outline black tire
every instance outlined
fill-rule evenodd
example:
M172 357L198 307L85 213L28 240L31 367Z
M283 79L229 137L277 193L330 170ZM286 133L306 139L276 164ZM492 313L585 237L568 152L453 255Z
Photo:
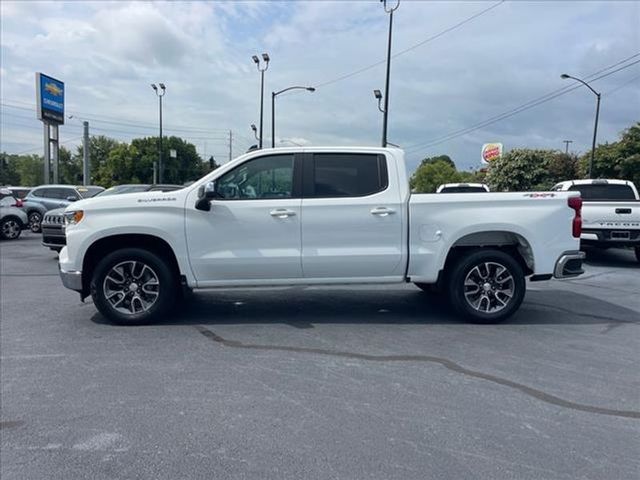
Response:
M450 303L454 310L460 315L475 323L496 323L507 319L517 311L524 299L526 284L523 269L516 259L507 253L494 249L483 249L469 252L457 260L447 276L447 287ZM468 278L470 284L464 285ZM477 291L472 289L477 286Z
M29 227L32 233L40 233L41 229L42 215L37 211L32 211L28 213Z
M18 239L20 235L23 228L23 225L19 218L12 216L7 216L0 221L0 237L4 240L13 240Z
M635 249L635 255L638 262L640 262L640 246L636 246Z
M179 284L168 264L156 254L149 251L137 248L125 248L113 252L105 256L98 264L94 270L90 283L90 289L93 300L99 312L115 323L123 325L136 325L147 324L160 319L169 313L175 304L176 296L179 289ZM145 265L146 270L140 266ZM106 278L111 273L110 279ZM153 291L157 292L154 296Z

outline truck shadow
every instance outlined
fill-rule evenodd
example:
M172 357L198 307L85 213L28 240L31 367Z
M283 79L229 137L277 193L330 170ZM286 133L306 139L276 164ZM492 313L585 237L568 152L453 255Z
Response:
M634 251L630 249L613 248L605 250L587 247L583 249L587 255L586 260L587 265L603 267L628 268L640 268L640 264L636 259Z
M465 324L464 320L454 315L443 299L410 287L384 290L377 286L371 289L325 288L320 289L314 288L294 287L286 288L255 290L220 290L194 293L171 316L159 321L155 325L179 324L184 325L262 324L275 323L286 324L296 328L313 328L313 324ZM563 290L529 290L520 310L505 325L601 324L608 325L609 329L626 324L640 324L640 313L599 299ZM95 314L93 321L99 323L107 322L100 314Z

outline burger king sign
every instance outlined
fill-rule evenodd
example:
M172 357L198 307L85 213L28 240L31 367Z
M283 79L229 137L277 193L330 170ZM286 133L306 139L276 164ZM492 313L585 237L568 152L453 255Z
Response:
M488 143L483 145L481 155L481 159L484 164L488 164L500 158L501 158L503 150L503 143Z

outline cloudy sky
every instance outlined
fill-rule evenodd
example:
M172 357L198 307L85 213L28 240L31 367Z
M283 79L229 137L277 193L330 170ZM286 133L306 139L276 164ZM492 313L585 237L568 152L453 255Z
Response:
M42 2L2 0L1 7L1 151L42 153L42 126L35 118L35 71L42 72L65 81L67 113L76 116L59 129L65 146L79 145L83 119L89 120L92 132L124 140L157 133L157 100L149 84L162 81L168 86L164 102L165 132L192 140L202 156L214 155L222 161L228 153L228 131L232 129L234 155L254 143L249 125L259 120L259 75L250 57L267 51L272 58L265 79L265 139L270 138L270 92L294 85L317 85L316 93L300 92L277 97L278 144L379 145L382 119L372 92L376 88L384 90L384 63L388 20L379 1L133 2ZM389 140L406 148L411 167L425 156L448 153L461 168L478 167L482 142L501 141L508 148L523 147L564 148L562 140L573 139L572 150L583 152L590 148L596 97L585 88L578 88L538 105L527 103L554 92L563 93L574 82L559 79L562 72L590 79L612 73L593 82L594 89L603 92L599 141L614 141L621 130L640 120L640 62L640 27L640 2L409 1L402 0L395 16L391 90ZM535 105L506 118L498 116L522 106Z

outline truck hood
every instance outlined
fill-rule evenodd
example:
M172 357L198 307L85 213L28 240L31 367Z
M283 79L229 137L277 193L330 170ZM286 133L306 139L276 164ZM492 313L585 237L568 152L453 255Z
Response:
M107 209L111 210L116 209L125 209L147 207L153 208L158 207L183 205L186 196L188 192L188 187L182 189L168 192L136 192L117 195L99 196L74 202L64 209L66 212L80 210L90 211Z

